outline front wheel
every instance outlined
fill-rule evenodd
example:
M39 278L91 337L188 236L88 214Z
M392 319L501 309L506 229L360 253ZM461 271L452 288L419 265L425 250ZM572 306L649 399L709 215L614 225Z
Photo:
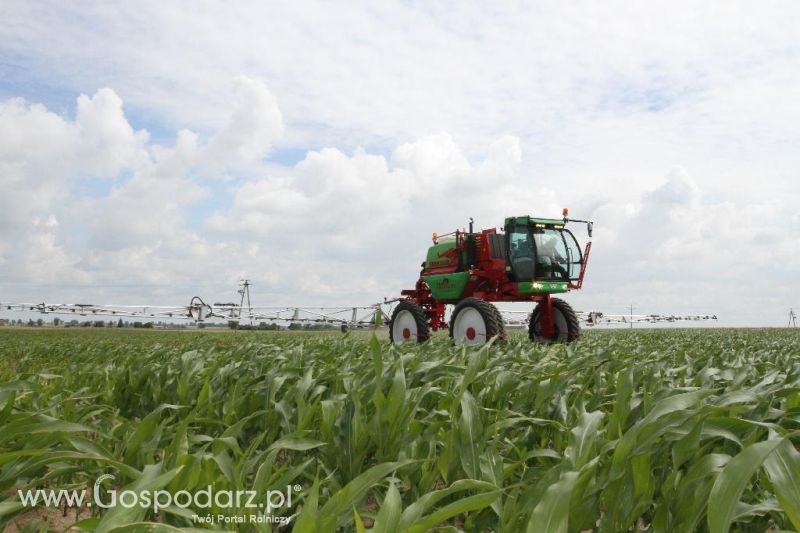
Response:
M397 305L393 312L389 326L391 343L398 344L409 342L421 343L428 340L430 336L429 326L424 312L422 308L410 300L404 300Z
M554 319L555 332L553 336L548 338L541 335L540 317L542 307L547 304L541 301L531 314L529 326L529 337L533 342L553 343L572 342L580 337L580 327L578 319L574 311L568 303L558 298L551 298L553 321Z
M482 345L495 337L499 342L505 339L505 330L502 317L494 305L477 298L469 297L461 301L455 308L452 315L450 325L450 335L456 345Z

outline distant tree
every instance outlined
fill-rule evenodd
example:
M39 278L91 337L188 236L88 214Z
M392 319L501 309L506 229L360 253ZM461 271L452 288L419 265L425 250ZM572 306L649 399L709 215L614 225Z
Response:
M33 320L34 319L29 319L28 323L26 324L30 327L33 327L35 324Z
M53 325L55 326L59 326L62 324L62 320L57 317L53 319Z
M96 320L95 322L94 320L93 326L98 328L102 328L106 326L106 323L102 320Z
M123 328L124 326L124 324L122 318L120 318L117 323L117 328Z
M36 324L38 327L42 327L44 323L43 319L39 318L38 320L37 318Z
M147 322L142 325L143 328L147 328L152 329L154 326L153 322Z
M238 321L230 320L232 321L228 321L228 327L231 329L239 329L239 323Z

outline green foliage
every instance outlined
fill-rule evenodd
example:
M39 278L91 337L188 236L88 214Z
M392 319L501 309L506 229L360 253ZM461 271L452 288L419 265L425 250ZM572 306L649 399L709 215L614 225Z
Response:
M800 335L793 331L696 330L594 331L570 346L531 345L522 334L505 344L473 350L453 347L441 336L424 345L398 348L360 333L260 332L163 332L99 328L85 331L11 330L0 334L0 528L29 511L18 502L17 488L89 488L103 474L114 474L113 489L140 488L196 491L211 485L216 490L256 490L259 495L299 484L291 504L272 512L292 519L293 531L425 532L436 528L451 531L571 532L575 531L740 532L800 529ZM226 529L232 525L193 523L191 514L248 515L253 510L216 508L207 509L92 509L80 518L79 529L105 531L160 531ZM239 531L290 531L270 524L239 524Z

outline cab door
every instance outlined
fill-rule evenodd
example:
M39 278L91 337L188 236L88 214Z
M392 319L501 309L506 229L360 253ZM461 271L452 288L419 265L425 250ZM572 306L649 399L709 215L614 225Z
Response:
M577 240L569 230L563 228L562 235L564 245L566 249L567 269L570 281L576 281L580 278L580 273L583 262L583 254Z
M511 269L510 278L516 281L531 281L535 279L536 269L536 250L535 243L531 235L529 228L525 225L518 225L506 229L506 243L507 263Z

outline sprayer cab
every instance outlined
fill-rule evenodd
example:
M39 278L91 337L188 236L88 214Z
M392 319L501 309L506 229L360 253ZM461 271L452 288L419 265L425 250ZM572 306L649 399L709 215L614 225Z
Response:
M561 281L571 283L580 282L583 263L583 253L573 233L565 227L564 220L535 218L526 216L507 218L504 227L505 235L504 242L506 250L506 271L510 281Z

